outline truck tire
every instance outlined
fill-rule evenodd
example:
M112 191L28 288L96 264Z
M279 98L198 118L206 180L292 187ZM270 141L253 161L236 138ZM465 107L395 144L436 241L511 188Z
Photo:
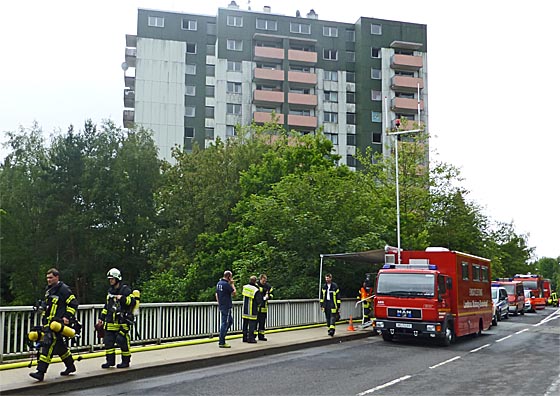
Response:
M455 340L455 337L452 323L448 323L446 326L445 335L443 339L442 340L442 345L446 346L450 346Z
M393 341L393 335L388 332L384 331L383 333L382 331L382 337L384 341L391 342Z

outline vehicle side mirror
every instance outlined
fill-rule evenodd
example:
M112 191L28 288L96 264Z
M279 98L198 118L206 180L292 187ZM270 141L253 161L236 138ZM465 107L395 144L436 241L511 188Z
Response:
M446 280L446 285L448 290L451 290L452 288L452 279L453 278L449 277Z

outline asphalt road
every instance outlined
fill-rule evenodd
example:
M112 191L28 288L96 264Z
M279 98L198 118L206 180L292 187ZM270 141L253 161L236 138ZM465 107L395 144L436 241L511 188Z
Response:
M417 340L400 340L385 343L380 336L276 355L152 378L65 394L69 396L74 395L255 395L263 396L282 395L417 395L555 395L560 393L560 309L548 308L543 311L503 320L479 337L464 337L448 348Z

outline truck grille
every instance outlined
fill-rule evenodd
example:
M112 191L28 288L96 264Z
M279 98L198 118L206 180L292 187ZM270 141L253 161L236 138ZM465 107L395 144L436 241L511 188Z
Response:
M417 319L421 319L422 317L422 313L420 309L398 308L387 308L387 313L388 317L399 318Z

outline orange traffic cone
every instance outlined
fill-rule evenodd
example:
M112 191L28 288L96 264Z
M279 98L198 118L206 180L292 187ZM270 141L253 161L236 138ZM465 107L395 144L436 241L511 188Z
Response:
M355 329L353 325L353 320L351 315L350 314L349 325L347 329L347 331L355 331Z

